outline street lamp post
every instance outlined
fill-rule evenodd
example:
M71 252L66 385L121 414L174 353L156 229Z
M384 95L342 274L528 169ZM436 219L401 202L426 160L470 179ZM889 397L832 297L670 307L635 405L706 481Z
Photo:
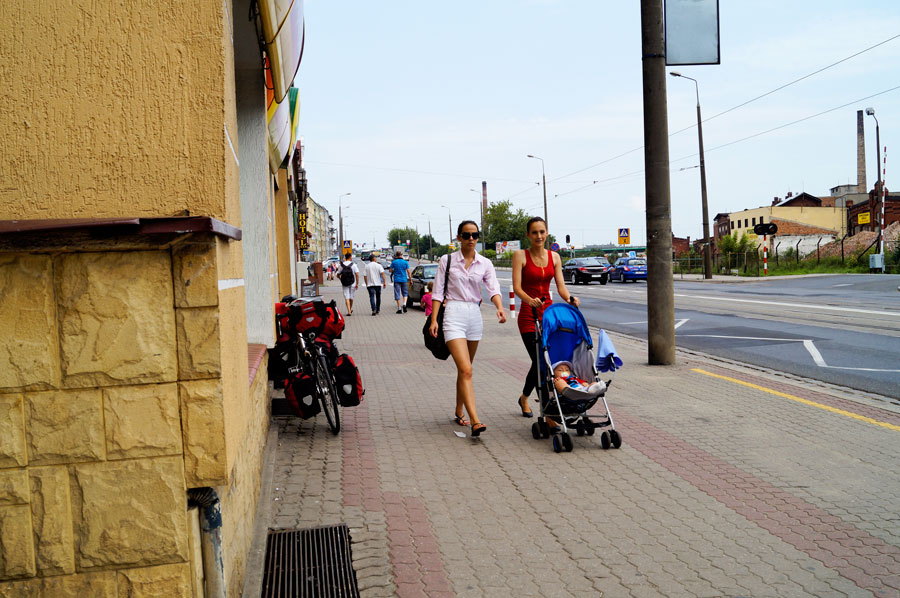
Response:
M450 208L445 205L441 205L441 207L448 209L448 225L450 236L449 238L450 240L448 244L448 251L449 249L449 245L453 243L452 223L451 216Z
M697 101L697 120L699 147L700 173L701 179L702 215L704 243L704 279L712 279L712 271L711 248L709 236L709 224L706 177L705 164L703 143L701 110L699 96L699 86L697 80L677 72L672 71L669 74L674 77L679 77L691 80L695 83L695 89Z
M549 226L547 204L546 179L545 175L544 160L538 156L530 155L526 157L540 160L542 164L542 186L543 192L544 214L544 219L548 234L550 230Z
M340 195L339 196L339 221L338 225L339 231L339 250L338 252L341 257L343 256L343 240L344 232L342 216L342 199L344 196L348 196L353 193L345 193Z
M486 215L483 208L482 193L480 190L472 189L470 187L469 191L478 194L479 198L478 204L479 204L480 223L479 226L481 230L482 254L486 248L485 231L485 219Z
M880 154L880 135L878 119L875 115L874 108L866 108L866 114L873 117L876 123L876 142L877 172L876 194L877 200L876 206L877 232L877 237L878 253L883 255L883 243L882 234L883 212L884 208L883 203L884 197L881 174L882 170ZM882 256L882 272L884 272L884 261Z
M422 216L426 216L428 223L429 245L429 261L433 261L433 240L430 223L430 216L426 215L425 213L421 213Z

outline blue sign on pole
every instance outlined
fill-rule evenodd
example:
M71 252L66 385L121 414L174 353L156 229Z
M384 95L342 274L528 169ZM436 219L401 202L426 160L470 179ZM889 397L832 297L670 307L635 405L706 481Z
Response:
M559 243L555 242L551 244L550 249L551 251L558 252L560 248L560 247Z

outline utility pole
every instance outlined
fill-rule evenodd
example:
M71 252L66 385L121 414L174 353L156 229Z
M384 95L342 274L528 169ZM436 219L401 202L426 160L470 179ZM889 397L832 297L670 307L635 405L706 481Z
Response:
M884 254L882 234L884 193L883 192L881 155L879 123L873 108L866 108L866 114L874 117L876 124L876 149L877 171L877 179L875 196L876 200L875 208L876 229L876 241L878 253L882 255L881 262L882 274L884 271Z
M482 216L481 221L482 251L482 255L487 250L486 237L486 230L487 202L487 182L482 180L482 190L481 212Z
M641 0L642 59L645 165L646 221L648 276L647 306L648 322L648 360L651 365L670 365L675 363L674 298L672 267L672 242L667 111L665 68L665 50L662 0Z

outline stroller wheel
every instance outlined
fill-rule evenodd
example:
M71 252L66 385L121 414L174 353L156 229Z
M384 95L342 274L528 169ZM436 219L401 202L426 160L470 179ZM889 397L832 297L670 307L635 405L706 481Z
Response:
M596 428L597 426L592 422L588 421L586 422L585 423L585 430L587 435L589 436L593 436Z
M531 432L534 439L541 439L542 435L540 426L538 422L534 422L531 427Z
M559 453L562 449L562 443L559 435L553 435L552 439L552 443L554 452Z
M609 449L611 445L610 435L608 431L603 431L600 437L601 447L604 449Z
M570 435L565 432L561 434L562 445L566 452L571 452L573 449L573 443Z
M549 426L544 419L538 423L541 437L545 439L550 436Z
M614 429L609 431L609 434L612 446L616 449L620 448L622 441L620 434Z
M580 420L574 425L576 432L577 436L582 437L580 436L584 436L585 432L585 425L584 421Z

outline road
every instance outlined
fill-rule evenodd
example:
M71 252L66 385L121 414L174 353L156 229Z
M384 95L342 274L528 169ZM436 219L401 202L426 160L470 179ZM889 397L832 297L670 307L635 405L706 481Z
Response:
M676 344L681 347L778 371L785 372L900 400L900 277L879 275L835 275L789 278L781 277L763 281L722 283L675 281ZM590 325L646 339L646 283L637 283L579 286L571 288L582 301L582 311ZM511 280L510 273L498 272L506 304Z

